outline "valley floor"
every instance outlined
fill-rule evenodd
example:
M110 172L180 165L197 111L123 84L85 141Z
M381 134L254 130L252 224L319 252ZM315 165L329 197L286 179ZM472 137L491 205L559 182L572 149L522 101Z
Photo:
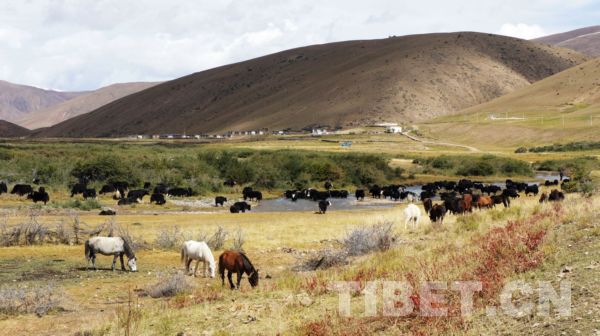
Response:
M115 335L124 333L123 316L140 316L129 323L133 335L172 335L182 332L186 335L253 334L414 334L557 334L598 334L600 305L598 284L600 255L599 197L585 199L570 193L562 205L538 204L536 197L521 197L508 209L498 208L461 216L448 215L442 227L432 226L425 217L417 229L404 229L403 203L389 209L349 211L332 211L322 215L306 212L229 214L204 212L158 213L132 212L117 216L116 223L127 230L142 247L137 253L139 273L109 271L111 257L98 257L99 271L86 270L82 245L52 245L9 247L0 248L0 282L4 287L38 288L51 285L61 308L41 317L32 314L3 316L0 327L4 334L67 335ZM502 316L492 319L484 316L481 304L493 302L498 298L483 298L476 300L476 315L466 320L454 317L427 319L413 315L403 318L362 318L364 294L352 296L353 318L341 317L338 312L338 293L331 289L331 283L342 280L358 281L363 286L367 280L401 280L410 275L418 279L436 278L441 281L452 280L463 273L476 275L480 243L512 222L530 221L514 236L530 235L529 227L545 231L541 244L530 251L540 262L520 271L520 264L508 264L497 280L503 282L514 279L551 281L555 288L558 280L567 279L572 283L572 316L565 318L526 316L518 319ZM230 247L236 232L242 230L245 240L244 249L261 273L259 288L251 289L245 278L239 292L221 286L220 279L187 277L194 289L170 298L151 298L141 294L182 269L177 248L157 248L156 239L166 231L173 232L175 225L182 236L197 237L202 232L211 233L220 225L230 233L224 248ZM390 250L349 258L351 264L317 271L298 272L295 267L318 255L319 251L340 249L342 240L351 229L385 222L391 223L399 238ZM87 227L93 227L108 221L94 212L79 211L71 213L41 213L35 220L51 226L64 222L68 227L76 218ZM5 218L7 228L30 219L27 207L12 209ZM460 257L463 263L449 262Z

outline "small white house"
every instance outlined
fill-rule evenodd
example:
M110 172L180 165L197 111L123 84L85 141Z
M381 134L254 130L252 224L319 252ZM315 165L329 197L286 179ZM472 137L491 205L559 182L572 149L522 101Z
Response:
M400 126L387 126L386 129L386 133L390 133L395 134L402 133L402 127Z
M312 135L323 135L328 134L328 131L325 129L312 129Z

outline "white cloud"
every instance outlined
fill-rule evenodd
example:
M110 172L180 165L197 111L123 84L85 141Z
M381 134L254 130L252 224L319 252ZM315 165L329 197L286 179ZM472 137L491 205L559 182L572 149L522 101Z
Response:
M501 27L498 34L509 36L525 39L531 39L548 35L539 25L530 25L522 23L513 24L511 23L504 23Z
M447 1L443 0L422 0L418 2L383 0L333 0L329 1L303 0L274 1L270 0L219 1L207 0L141 0L137 1L105 0L31 0L27 1L0 1L0 79L47 88L66 90L92 89L118 81L144 81L167 80L213 67L256 57L278 51L312 44L354 39L384 38L388 36L445 31L468 31L498 32L525 38L536 37L544 33L542 26L550 32L557 32L554 21L562 29L582 24L577 19L587 12L585 6L593 6L593 0L577 0L573 2L561 0L505 0L501 2L474 0Z

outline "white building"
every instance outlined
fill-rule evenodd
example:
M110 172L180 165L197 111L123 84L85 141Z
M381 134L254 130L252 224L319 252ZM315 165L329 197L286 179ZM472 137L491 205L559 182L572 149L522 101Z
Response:
M402 133L402 127L400 126L387 126L385 131L387 132L385 133L390 133L395 134Z

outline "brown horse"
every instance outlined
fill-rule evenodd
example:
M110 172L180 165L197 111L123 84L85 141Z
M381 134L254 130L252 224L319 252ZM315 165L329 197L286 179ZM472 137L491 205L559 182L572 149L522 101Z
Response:
M224 276L226 268L228 272L227 276L231 287L231 289L240 288L240 283L244 272L248 275L248 279L252 287L257 287L259 277L258 270L254 268L250 261L244 253L232 251L224 251L219 258L219 272L221 276L223 285L225 284L224 279ZM237 273L237 288L232 281L232 273Z

